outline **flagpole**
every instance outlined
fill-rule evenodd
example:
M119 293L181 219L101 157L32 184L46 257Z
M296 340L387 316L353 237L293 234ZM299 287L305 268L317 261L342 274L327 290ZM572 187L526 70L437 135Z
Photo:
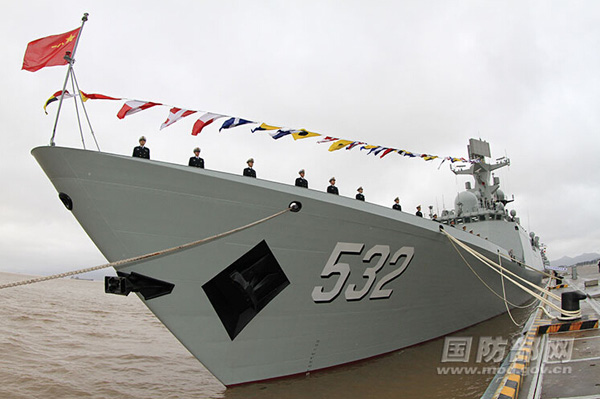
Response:
M67 60L69 65L62 89L55 121L53 131L50 142L50 146L54 146L55 144L54 140L56 132L57 125L62 104L64 96L65 91L71 71L73 66L75 53L77 48L80 37L85 23L88 19L88 13L84 13L80 30L78 35L72 52L66 52L64 58L66 60Z
M71 76L72 80L75 84L79 99L80 99L82 107L83 110L90 130L90 132L95 142L98 151L101 151L99 147L99 145L94 133L87 111L85 107L85 103L82 97L81 91L78 84L75 74L74 69L72 69L71 72ZM81 127L81 123L80 126L80 131L82 131Z

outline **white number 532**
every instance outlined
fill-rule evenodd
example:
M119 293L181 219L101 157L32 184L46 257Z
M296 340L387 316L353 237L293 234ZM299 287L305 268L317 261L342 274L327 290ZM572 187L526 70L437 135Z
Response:
M356 284L347 284L344 296L349 301L355 301L363 299L375 284L374 288L368 299L389 298L394 290L390 289L382 289L385 285L400 276L407 268L414 255L414 247L403 247L394 253L389 262L392 265L396 265L401 258L405 259L394 269L377 280L377 274L385 265L390 255L390 247L386 245L375 245L364 255L363 262L369 265L372 259L379 256L375 265L364 270L363 275L366 281L363 287L358 288ZM332 289L326 292L324 286L315 286L312 292L312 297L315 302L331 302L341 293L350 275L350 266L346 263L337 262L343 254L361 254L365 245L361 243L350 243L338 242L321 273L321 278L327 278L334 274L339 275Z

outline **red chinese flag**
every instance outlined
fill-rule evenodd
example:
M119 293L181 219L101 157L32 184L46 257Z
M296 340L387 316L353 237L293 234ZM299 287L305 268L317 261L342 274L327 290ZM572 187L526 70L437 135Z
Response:
M45 37L31 42L28 45L24 57L22 69L33 72L49 66L65 65L69 63L63 58L67 51L73 52L76 40L81 28L76 29L62 34Z

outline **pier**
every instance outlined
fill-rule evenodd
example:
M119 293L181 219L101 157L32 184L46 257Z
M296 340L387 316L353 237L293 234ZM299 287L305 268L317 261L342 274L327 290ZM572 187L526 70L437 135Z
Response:
M515 344L481 399L585 399L600 398L600 329L598 328L600 316L600 275L597 263L576 267L563 273L563 281L559 284L550 281L549 288L555 293L561 295L570 292L578 292L584 294L579 302L582 317L574 320L560 320L558 312L539 308L533 312L524 327L520 338Z

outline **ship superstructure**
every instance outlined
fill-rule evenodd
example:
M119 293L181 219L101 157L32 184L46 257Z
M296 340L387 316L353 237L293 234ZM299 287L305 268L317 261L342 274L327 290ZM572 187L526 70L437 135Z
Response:
M443 210L439 219L441 223L463 229L478 236L492 241L508 250L511 257L527 264L538 264L538 257L544 256L539 237L532 232L528 233L520 224L520 219L514 209L508 212L506 208L507 203L514 202L514 198L507 199L504 192L500 189L500 180L498 176L494 176L492 172L496 170L510 165L510 159L505 157L497 159L496 163L492 164L486 163L485 157L491 157L489 143L481 140L471 139L468 148L469 158L471 162L469 168L462 165L450 169L457 175L468 175L473 177L473 182L465 182L465 191L459 192L455 200L453 210Z

